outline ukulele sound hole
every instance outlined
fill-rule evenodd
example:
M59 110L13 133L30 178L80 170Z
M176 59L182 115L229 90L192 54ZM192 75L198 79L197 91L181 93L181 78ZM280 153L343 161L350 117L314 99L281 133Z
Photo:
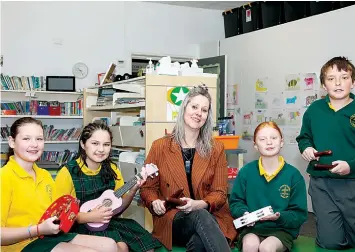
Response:
M112 200L108 199L104 199L102 203L102 206L109 207L112 205Z

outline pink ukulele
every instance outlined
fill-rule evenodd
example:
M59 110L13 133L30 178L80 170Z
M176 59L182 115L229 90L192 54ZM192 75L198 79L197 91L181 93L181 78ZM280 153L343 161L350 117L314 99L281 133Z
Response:
M138 173L135 177L123 185L122 187L115 191L109 190L104 191L100 197L96 199L85 202L80 208L80 212L89 212L94 209L98 206L103 206L112 208L113 214L114 215L118 214L122 205L122 196L133 187L137 184L138 178L143 179L141 173ZM108 227L109 223L85 223L86 227L91 231L103 231ZM148 176L152 177L158 175L158 168L153 164L145 164L145 170Z

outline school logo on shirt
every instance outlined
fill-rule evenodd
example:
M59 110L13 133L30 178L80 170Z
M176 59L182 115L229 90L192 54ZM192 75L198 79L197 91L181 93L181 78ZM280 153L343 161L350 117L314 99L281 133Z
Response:
M52 189L51 185L46 185L46 191L51 201L53 200L52 197Z
M350 118L350 124L353 125L351 126L355 128L355 114L353 114Z
M282 185L279 190L280 191L280 195L281 197L286 199L287 198L290 196L290 191L291 191L289 186L287 185Z

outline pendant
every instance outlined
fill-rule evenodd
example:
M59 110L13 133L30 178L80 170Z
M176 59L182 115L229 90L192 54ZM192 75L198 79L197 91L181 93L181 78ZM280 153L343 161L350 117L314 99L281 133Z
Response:
M191 164L190 160L186 161L185 162L185 167L186 173L190 173L191 171Z

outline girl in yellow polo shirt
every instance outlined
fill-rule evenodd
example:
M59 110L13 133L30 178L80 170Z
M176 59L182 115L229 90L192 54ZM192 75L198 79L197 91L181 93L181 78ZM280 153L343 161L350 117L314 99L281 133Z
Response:
M305 181L298 169L285 162L280 153L283 143L283 138L280 128L273 122L263 122L255 128L254 137L254 147L260 154L260 158L245 165L239 172L235 180L229 202L232 216L236 219L246 214L268 206L273 208L274 214L242 229L237 243L237 247L244 252L273 251L291 251L293 240L297 238L301 226L307 218L307 199Z
M56 177L56 183L58 191L62 195L69 194L79 199L81 204L97 198L107 189L116 190L120 188L124 183L123 177L115 164L111 162L110 157L112 138L112 134L109 128L106 124L98 123L90 123L84 127L80 138L79 151L79 156L76 160L72 160L59 171ZM142 252L151 251L161 246L160 242L156 239L138 223L131 219L113 217L113 209L103 206L86 213L79 213L77 220L78 224L73 227L73 231L83 234L93 234L113 238L117 243L117 247L122 251ZM142 183L144 183L146 178L144 178L122 197L122 202L121 213L129 206L134 196ZM108 227L103 231L91 231L86 228L85 223L109 223Z
M56 198L56 191L55 184L49 172L38 167L35 163L42 155L44 148L44 140L43 127L41 122L30 117L25 117L19 119L14 122L10 129L9 144L10 148L9 159L3 168L0 169L1 187L1 249L3 252L32 251L40 252L79 251L88 251L117 252L117 247L115 243L112 239L71 233L66 234L60 233L59 225L54 223L55 217L50 218L38 225L39 220L45 211ZM37 239L38 237L44 235L44 239Z

